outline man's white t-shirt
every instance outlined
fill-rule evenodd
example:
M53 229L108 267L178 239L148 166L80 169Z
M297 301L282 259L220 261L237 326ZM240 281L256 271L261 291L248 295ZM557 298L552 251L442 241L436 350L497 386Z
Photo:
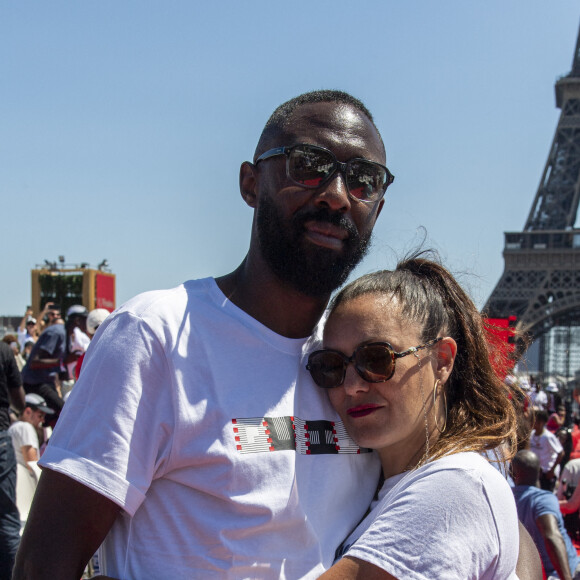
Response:
M146 293L128 302L100 326L88 350L81 372L40 464L67 475L106 496L123 508L100 551L103 572L118 579L201 578L205 579L278 578L315 578L332 564L335 549L359 521L371 501L381 469L376 455L359 449L346 434L324 391L315 386L305 368L307 353L315 346L312 339L289 339L272 332L230 302L211 279L190 282L171 290Z
M541 469L544 472L548 472L553 466L559 454L563 449L558 437L549 431L544 427L543 432L539 435L537 435L535 430L532 431L530 438L530 448L539 458ZM554 474L559 475L557 469Z
M512 492L504 477L478 453L464 452L444 457L412 471L402 473L386 480L370 513L347 539L339 552L340 556L346 555L364 560L381 568L397 578L408 580L443 580L447 579L514 580L519 548L519 536L517 512Z

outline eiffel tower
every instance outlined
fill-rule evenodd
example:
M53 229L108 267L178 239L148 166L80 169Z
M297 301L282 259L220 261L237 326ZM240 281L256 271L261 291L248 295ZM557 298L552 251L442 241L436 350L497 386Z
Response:
M570 338L570 327L580 327L580 228L574 228L580 197L580 36L579 32L570 73L555 83L556 105L562 111L540 183L523 231L505 233L505 244L503 254L505 262L504 272L484 307L487 317L498 318L517 317L517 329L540 339L540 371L547 357L541 352L545 347L544 339L552 328L567 327Z

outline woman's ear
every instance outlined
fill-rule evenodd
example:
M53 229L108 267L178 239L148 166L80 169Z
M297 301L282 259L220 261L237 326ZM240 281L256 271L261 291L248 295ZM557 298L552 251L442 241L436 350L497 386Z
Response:
M242 197L248 206L255 208L257 196L256 188L257 184L257 178L256 173L257 169L255 165L247 161L246 161L241 164L239 179L240 192Z
M437 376L443 385L446 383L452 371L457 351L457 345L454 339L450 337L445 337L437 344Z

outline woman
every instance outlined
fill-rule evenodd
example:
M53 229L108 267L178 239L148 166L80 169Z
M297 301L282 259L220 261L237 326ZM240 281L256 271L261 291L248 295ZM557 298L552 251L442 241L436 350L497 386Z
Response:
M355 443L378 451L385 480L368 515L345 541L338 552L343 557L321 577L325 580L355 578L454 578L491 579L514 578L518 549L518 522L513 496L506 481L481 453L503 446L509 459L516 449L516 413L508 398L515 393L497 377L491 365L482 318L473 303L449 273L441 265L418 257L401 262L395 270L368 274L346 287L333 301L323 337L324 349L310 354L308 368L316 384L328 390L329 398Z

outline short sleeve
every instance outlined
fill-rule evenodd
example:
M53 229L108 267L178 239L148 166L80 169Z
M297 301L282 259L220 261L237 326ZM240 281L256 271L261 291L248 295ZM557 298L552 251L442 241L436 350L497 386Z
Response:
M554 515L560 512L559 502L557 498L554 494L548 493L538 494L536 501L531 505L533 505L534 519L536 519L543 515L550 514Z
M39 342L38 348L43 350L52 356L60 356L65 346L66 334L64 330L60 331L51 328L41 334L38 342Z
M63 473L109 498L133 515L143 500L152 480L162 474L171 448L174 425L174 396L164 348L147 323L137 316L125 311L109 319L90 346L85 357L81 374L66 403L49 444L40 462L41 466Z
M500 545L497 521L486 489L477 476L465 470L440 470L417 479L399 491L394 490L370 526L349 549L346 554L369 562L381 568L398 578L425 580L449 578L486 578L505 577L496 569L497 559L493 556L508 548ZM513 525L504 536L517 538L517 516L510 490L505 483L508 502L505 516ZM514 555L512 572L515 567L517 548L516 542L511 548ZM506 569L512 568L508 561Z
M17 421L10 427L9 432L12 438L13 443L15 447L31 446L38 449L39 443L36 433L31 425L22 421Z

